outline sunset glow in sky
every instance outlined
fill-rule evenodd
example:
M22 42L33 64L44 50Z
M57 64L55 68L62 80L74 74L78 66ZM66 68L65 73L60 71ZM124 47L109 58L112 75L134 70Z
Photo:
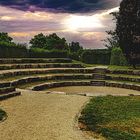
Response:
M12 36L16 42L20 42L24 43L29 41L33 36L39 33L50 34L55 32L60 36L66 38L68 42L73 41L78 41L86 48L104 48L103 43L101 40L105 39L106 35L105 31L108 30L113 29L115 26L109 13L114 11L118 11L119 7L119 0L62 0L0 0L0 32L8 32L10 36Z

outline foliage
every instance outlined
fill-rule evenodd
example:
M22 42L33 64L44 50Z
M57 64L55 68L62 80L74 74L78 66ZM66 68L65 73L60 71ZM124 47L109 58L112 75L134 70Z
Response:
M0 110L0 120L1 122L4 118L5 116L6 118L6 112L1 109Z
M68 52L64 50L51 50L49 51L44 49L38 48L32 48L29 50L25 48L28 47L24 44L6 43L8 42L0 42L0 58L29 58L27 57L32 58L54 58L52 57L57 58L68 57Z
M65 39L66 38L62 38L58 37L56 33L51 34L48 36L46 36L41 33L42 34L39 34L35 36L33 36L35 37L31 39L30 42L32 48L41 48L49 50L57 49L60 50L58 49L64 50L68 49L68 46Z
M45 37L47 38L46 47L45 48L49 50L54 50L52 49L59 50L67 50L68 48L68 46L65 38L60 38L59 35L58 37L56 33L52 33L54 34L49 34L51 35Z
M112 47L111 54L111 58L110 63L111 65L115 65L122 66L127 65L127 61L123 54L121 49L118 47L114 47L113 49Z
M8 33L2 32L0 32L0 42L2 42L11 43L11 41L14 40L10 37L9 37Z
M103 40L104 42L105 47L106 47L111 50L111 49L115 47L119 47L119 42L118 41L119 39L117 34L115 30L108 30L110 31L106 31L106 32L108 35L107 39ZM111 14L113 17L113 21L117 22L116 21L118 16L119 16L118 12L112 12Z
M30 44L33 45L30 47L35 48L45 48L46 44L47 41L46 36L41 33L40 34L33 36L35 37L30 40Z
M119 38L119 44L122 50L131 65L132 64L135 68L135 65L140 63L140 28L140 1L138 0L123 0L120 5L120 8L119 15L117 19L117 26L116 31Z
M14 42L8 43L10 42L0 42L0 58L8 58L12 57L10 58L23 57L28 57L28 53L26 47L22 45L13 43Z
M87 125L88 129L96 132L102 135L110 140L136 140L140 139L140 134L138 129L140 124L140 113L139 109L140 103L140 97L118 97L108 96L106 97L98 97L91 99L91 100L86 106L83 110L79 119L79 121Z
M106 37L108 38L104 40L105 44L104 43L105 47L106 47L111 50L111 49L115 47L119 47L118 38L118 36L117 36L115 31L111 30L110 31L106 31L106 33L107 33L109 37Z
M82 52L83 52L83 48L80 44L79 42L71 42L68 47L69 47L69 57L75 60L80 60Z
M98 50L84 50L81 56L81 61L88 64L110 64L110 51L106 49L102 49Z
M83 48L80 44L79 42L71 42L69 45L70 52L77 52L77 53L81 51L82 49L83 51Z

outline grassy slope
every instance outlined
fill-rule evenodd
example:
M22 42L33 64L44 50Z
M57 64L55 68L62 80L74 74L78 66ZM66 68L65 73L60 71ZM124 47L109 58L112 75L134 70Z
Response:
M5 116L6 118L6 112L4 112L1 108L0 110L0 121L2 121Z
M110 140L139 140L140 138L140 97L116 97L108 96L106 97L98 97L91 99L90 103L83 109L81 117L80 116L79 121L87 125L89 129L103 135L105 137Z
M135 69L131 66L121 66L109 65L108 69L109 67L109 71L110 70L140 70L140 66L137 66L136 69Z

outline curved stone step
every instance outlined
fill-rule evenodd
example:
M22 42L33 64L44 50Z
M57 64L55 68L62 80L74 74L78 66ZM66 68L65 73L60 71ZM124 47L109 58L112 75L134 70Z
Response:
M0 82L0 88L9 87L10 87L11 83L10 85L10 82Z
M140 84L140 77L136 77L132 78L133 77L129 77L125 76L127 77L123 76L117 76L117 74L115 75L107 75L106 78L107 80L111 80L114 81L112 80L117 81L126 81L135 82L139 82Z
M4 70L15 69L29 69L30 68L35 69L40 68L38 69L43 68L83 68L85 67L81 64L76 63L78 64L71 63L37 63L35 64L6 64L0 65L0 70Z
M7 94L0 95L0 101L4 100L17 96L21 95L21 92L17 91L12 91L14 92L5 93Z
M104 74L95 74L97 73L93 74L93 78L97 80L105 80L106 79L106 75Z
M30 89L35 91L39 91L47 89L56 87L69 86L90 86L91 84L91 82L89 81L65 81L61 82L51 82L45 83L38 85L35 86L30 88Z
M93 80L95 81L91 81L91 85L94 86L105 86L105 81L99 81L95 80L97 81Z
M140 91L140 84L128 83L124 82L110 81L106 81L105 86L112 87L122 88L135 90Z
M8 77L17 76L26 75L39 74L43 74L58 73L94 73L94 69L92 68L50 68L46 69L46 68L44 69L20 69L10 70L6 70L0 71L0 78Z
M4 58L0 59L0 64L11 64L26 63L71 63L72 61L72 59L68 58L51 58L47 59L43 58Z
M15 91L15 88L13 87L3 87L5 88L0 88L0 95L5 94L9 92L11 92Z
M106 68L95 68L94 71L94 73L103 74L105 74L107 70Z
M136 75L140 76L140 70L107 70L107 73L110 74L121 74L132 75Z
M91 74L51 74L53 75L38 76L27 77L11 81L10 84L11 82L11 86L16 86L14 87L21 85L23 85L29 83L42 81L53 80L76 80L81 79L79 80L88 79L93 79L93 75Z

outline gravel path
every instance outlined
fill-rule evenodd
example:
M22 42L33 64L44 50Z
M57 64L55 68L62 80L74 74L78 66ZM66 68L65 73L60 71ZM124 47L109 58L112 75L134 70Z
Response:
M85 137L83 133L79 130L76 127L76 119L75 121L76 116L79 112L84 104L89 100L89 97L73 95L51 94L43 94L46 92L40 92L40 94L39 94L35 92L27 91L23 91L21 96L17 97L4 101L0 103L0 107L5 110L8 114L8 118L4 122L0 123L0 140L90 140L88 139L94 140L93 138ZM76 92L80 91L80 90L84 92L92 92L100 95L100 93L116 94L117 96L119 93L128 94L135 94L139 93L139 92L131 90L112 88L95 87L90 89L90 87L74 87L69 87L69 89L65 87L66 88L59 88L58 92L59 91L66 91L71 92L71 90L75 91Z
M77 96L59 95L53 94L55 95L41 94L30 94L26 92L22 96L7 100L0 103L0 106L8 113L8 117L6 121L0 123L0 140L86 140L86 138L84 137L82 132L76 128L75 123L76 123L75 119L76 115L79 111L83 105L84 103L88 101L88 97Z

